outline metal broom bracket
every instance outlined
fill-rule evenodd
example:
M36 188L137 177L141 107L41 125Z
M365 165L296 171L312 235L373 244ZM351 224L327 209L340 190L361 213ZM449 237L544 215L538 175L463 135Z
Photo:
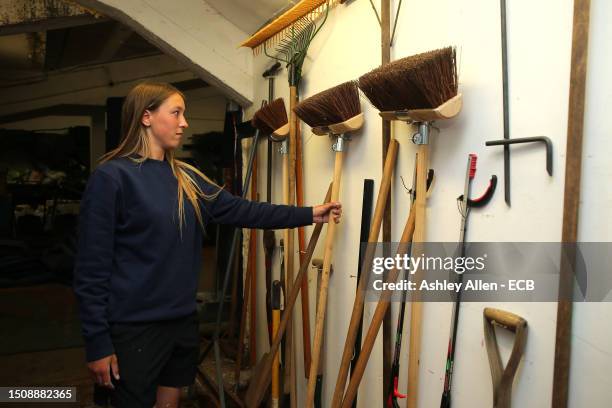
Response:
M396 120L404 122L410 125L414 125L418 127L418 131L412 135L412 143L419 145L425 145L429 144L429 137L433 129L438 130L433 124L435 120L444 120L453 118L459 114L462 108L462 93L458 94L444 102L439 106L435 108L392 111L382 111L378 113L383 119L391 121Z
M553 166L552 143L551 139L545 136L538 136L536 137L531 137L508 139L495 140L491 141L486 141L485 144L487 146L506 146L512 144L518 144L539 142L544 144L546 148L546 170L550 177L553 175ZM505 175L505 185L509 187L509 175L507 172Z
M348 141L352 140L349 134L342 134L336 135L330 134L330 137L335 137L336 139L332 146L332 150L335 152L340 152L344 151L344 141Z
M431 122L416 122L415 125L418 126L418 131L412 135L412 143L419 145L425 145L429 144L429 137L431 129Z
M280 146L278 150L281 155L285 155L288 154L288 143L287 139L284 139L280 144Z

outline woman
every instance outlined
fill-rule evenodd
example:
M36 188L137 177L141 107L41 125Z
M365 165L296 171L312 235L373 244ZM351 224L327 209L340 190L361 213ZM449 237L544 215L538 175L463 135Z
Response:
M233 196L215 184L195 168L174 158L173 151L178 147L186 124L184 95L167 83L142 83L133 88L125 99L122 117L122 141L119 147L103 156L100 164L90 177L81 204L78 254L76 259L74 288L78 298L88 366L97 384L110 388L112 404L119 407L178 407L181 387L194 383L199 347L196 307L196 290L201 261L202 229L207 222L214 222L249 228L291 228L318 222L327 222L330 216L338 223L342 207L338 202L313 207L294 207L252 202Z

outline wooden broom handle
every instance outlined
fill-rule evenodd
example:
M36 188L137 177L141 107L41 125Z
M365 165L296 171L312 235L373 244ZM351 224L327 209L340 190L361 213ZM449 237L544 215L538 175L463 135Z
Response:
M279 353L277 349L273 355L272 367L271 406L273 408L279 408L280 388L280 372ZM272 296L274 296L273 302L272 321L272 329L273 337L276 337L279 329L280 317L280 282L276 280L273 284Z
M295 285L290 292L285 305L285 312L282 316L278 331L274 337L266 360L260 363L261 367L256 378L253 378L245 396L245 404L250 408L258 408L270 383L270 372L272 368L273 358L274 354L278 351L281 341L287 327L300 290L300 285ZM305 262L301 264L296 280L302 279L308 270L310 261L314 252L321 231L324 223L317 223L310 238L305 257ZM329 203L331 196L332 187L330 184L325 198L324 203Z
M351 407L357 394L359 385L366 367L377 336L390 303L390 298L392 295L392 291L384 291L382 293L373 316L365 338L363 342L360 354L354 371L346 391L342 404L343 408ZM415 204L413 204L410 210L409 216L402 234L397 252L398 256L408 253L409 245L415 230L415 223L416 215ZM399 275L400 270L394 267L388 274L386 282L396 282ZM366 279L366 275L361 278ZM362 271L368 271L367 268Z
M364 297L364 291L368 281L364 275L359 283L358 291L357 289L350 321L334 392L331 406L334 408L340 406L344 392L351 359L353 355L353 350L363 311ZM378 238L390 188L398 151L399 145L395 139L391 139L385 161L384 169L378 194L375 209L368 239L368 243L374 243L378 242ZM370 265L375 253L369 244L364 255L362 265Z
M307 392L306 407L308 408L313 407L317 373L320 357L326 311L329 276L332 258L334 243L334 238L337 225L331 217L328 223L323 260L323 271L321 277L321 283L315 323L315 329L311 354L311 361ZM343 159L343 151L337 151L335 155L334 177L332 187L331 202L338 201L340 189Z
M320 289L321 276L323 271L323 259L319 258L312 259L312 264L317 270L317 298L316 300L318 304L318 301ZM321 351L319 362L319 367L317 373L318 376L321 376L323 373L323 367L322 362L323 354ZM333 265L330 268L330 275L333 275ZM323 350L324 343L322 347Z
M407 386L407 408L417 408L421 339L422 315L422 304L418 299L418 294L411 303L411 312L409 350L408 383ZM425 218L427 190L427 179L428 167L429 145L418 145L416 180L415 219L415 229L413 239L415 245L414 250L419 253L418 243L425 243ZM422 270L417 270L414 276L417 286L424 275Z
M289 145L287 171L288 171L287 184L288 182L287 205L295 205L295 198L296 140L297 116L294 111L298 99L296 86L290 86ZM295 408L297 405L296 397L297 395L294 359L295 349L294 351L293 328L292 321L290 320L287 332L286 345L286 363L285 368L288 372L291 404L291 408ZM295 283L294 278L294 257L295 243L294 239L295 235L293 229L285 229L286 241L286 249L285 253L286 257L285 268L287 280L287 289L289 293ZM286 373L285 378L288 378Z
M310 328L310 312L308 279L306 278L297 283L301 285L302 330L304 358L304 372L307 378L309 371L311 357ZM303 153L301 132L299 122L296 126L296 194L297 206L300 207L304 205L304 186L303 165L302 161ZM305 234L304 227L298 227L298 234L299 261L300 265L304 262L306 245L305 240Z

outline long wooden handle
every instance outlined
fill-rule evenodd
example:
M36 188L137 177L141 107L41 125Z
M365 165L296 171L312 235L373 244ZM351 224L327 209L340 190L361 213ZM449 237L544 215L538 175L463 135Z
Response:
M259 408L266 391L270 383L270 372L272 368L273 358L279 347L290 320L294 306L301 288L300 285L294 285L286 300L285 311L281 319L277 335L273 339L269 353L263 356L257 368L245 395L245 404L250 408ZM309 267L309 263L312 257L324 223L317 223L310 238L305 256L305 262L300 265L300 269L296 278L299 282L307 272ZM328 203L331 197L332 186L330 184L324 202Z
M319 362L316 381L315 390L314 404L315 408L322 408L322 397L323 375L323 365L322 361L324 353L323 352L325 345L324 340L321 347L322 351L319 356ZM317 268L316 303L318 304L320 294L321 278L323 271L323 260L318 258L312 261L312 265ZM331 267L330 274L333 274L333 267Z
M362 346L358 361L346 391L342 404L343 408L351 407L357 394L358 388L366 367L377 336L390 303L390 298L392 295L392 291L383 291L379 300ZM409 245L415 230L415 221L416 217L415 204L411 209L400 240L397 255L403 256L404 254L408 253ZM399 275L400 270L394 267L387 276L387 282L396 282Z
M344 392L351 359L353 354L353 350L363 311L364 297L364 291L367 284L367 279L362 276L355 298L348 330L344 346L340 367L337 378L331 406L334 408L340 406ZM377 243L384 212L386 206L391 184L393 172L395 167L399 145L395 139L391 139L389 146L380 187L377 198L375 209L368 239L368 243ZM362 265L370 265L375 253L373 246L368 244Z
M323 337L324 324L326 311L329 276L332 258L334 243L334 237L337 226L330 215L327 231L323 261L323 270L321 278L321 285L319 293L319 300L317 306L315 329L311 354L311 361L307 392L306 407L309 408L313 406L317 374ZM340 189L342 171L343 155L343 151L337 151L335 155L334 177L332 187L331 202L338 201Z
M272 408L279 408L280 388L280 373L279 354L278 350L273 353L272 370L272 380L271 395L272 399L271 404ZM273 305L272 318L272 326L273 336L277 336L279 328L280 320L280 281L274 281L272 291L273 300L272 301Z
M411 304L411 319L409 351L408 381L407 390L407 408L417 408L421 340L422 312L422 303L413 296L413 300ZM418 245L425 242L425 216L426 206L429 145L419 145L418 149L416 178L415 221L415 230L413 238L415 253L420 253L421 249ZM423 277L422 270L417 270L414 276L417 286Z
M296 148L297 116L293 110L297 103L298 98L296 86L290 86L290 108L289 125L290 129L289 136L288 169L288 205L295 205L296 159ZM286 369L289 373L289 384L291 408L297 408L297 398L296 371L294 359L295 352L293 332L293 326L290 320L290 325L287 335L287 352ZM294 278L294 255L295 243L294 239L295 235L293 229L286 229L287 242L286 255L286 273L289 293L295 283Z
M562 233L561 242L572 243L577 242L579 216L581 180L583 134L589 41L590 0L574 0L574 6L570 80L569 92L564 195ZM570 374L573 305L571 299L573 288L575 264L575 255L563 251L561 258L559 281L559 299L557 307L556 339L555 347L552 395L552 408L564 408L568 406Z
M312 261L312 265L316 267L317 269L316 302L318 304L320 296L321 279L323 271L323 259L317 258ZM323 367L321 363L321 358L323 357L323 353L320 353L319 368L317 372L317 376L322 375L323 371Z
M304 358L304 372L307 378L309 371L311 356L310 329L310 315L309 292L308 279L304 279L297 283L301 285L302 330ZM304 182L302 156L303 158L301 132L299 122L296 126L296 200L299 207L304 206ZM299 260L300 264L304 262L305 248L306 250L304 227L298 227L298 234Z
M239 331L237 352L236 357L236 364L234 376L235 382L237 385L239 382L240 372L242 368L242 359L244 352L244 340L246 329L247 314L250 294L251 290L250 288L250 284L252 277L252 269L249 263L246 274L244 288L243 305L241 313L240 327Z

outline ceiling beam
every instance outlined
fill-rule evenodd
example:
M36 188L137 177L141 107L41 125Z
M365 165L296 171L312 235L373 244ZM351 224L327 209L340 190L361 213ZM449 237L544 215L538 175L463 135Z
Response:
M97 114L104 114L106 110L106 106L67 104L57 105L36 109L0 116L0 125L10 123L29 120L47 116L91 116Z
M111 32L106 39L96 59L98 62L106 62L111 61L119 50L133 33L132 29L118 22L116 22L113 27Z
M11 1L0 1L0 35L10 35L24 33L45 31L88 24L97 23L105 20L98 15L96 15L73 3L60 0L11 0Z

